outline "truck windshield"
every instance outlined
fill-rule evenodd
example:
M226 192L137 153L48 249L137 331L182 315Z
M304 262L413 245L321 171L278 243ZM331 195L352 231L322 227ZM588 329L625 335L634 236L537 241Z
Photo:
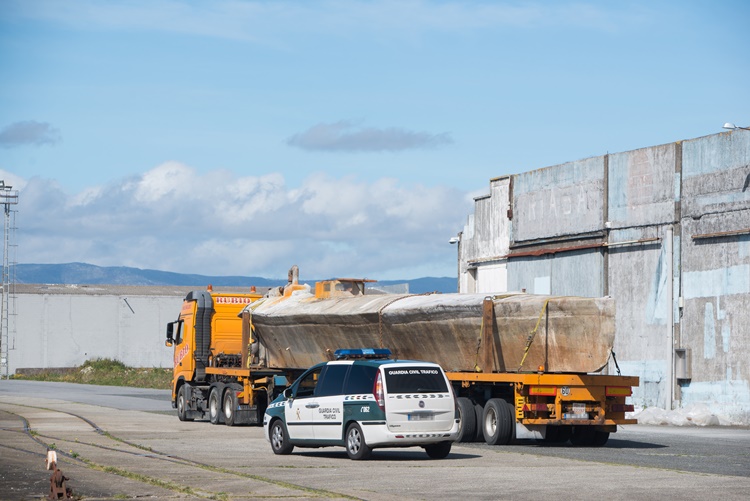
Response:
M423 367L406 366L402 367L393 367L384 369L386 380L386 386L388 393L392 394L405 393L441 393L448 392L446 381L441 370L435 367Z

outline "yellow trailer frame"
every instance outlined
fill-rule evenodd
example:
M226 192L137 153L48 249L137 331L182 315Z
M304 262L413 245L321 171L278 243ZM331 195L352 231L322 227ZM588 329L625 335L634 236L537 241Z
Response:
M636 424L638 420L625 417L626 412L633 412L633 406L626 403L626 398L632 395L632 387L638 386L640 378L633 376L578 374L528 373L491 373L447 372L448 379L456 386L465 389L476 389L506 386L505 393L510 395L512 390L514 413L517 422L526 425L555 425L596 426L603 430L614 431L617 425Z

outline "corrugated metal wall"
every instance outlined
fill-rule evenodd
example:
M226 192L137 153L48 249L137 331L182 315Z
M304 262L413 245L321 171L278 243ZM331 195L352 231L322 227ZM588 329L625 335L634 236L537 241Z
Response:
M500 193L501 200L513 200L508 208L489 215L495 193L481 199L481 217L468 218L474 227L461 233L459 269L476 277L493 271L483 264L487 258L506 262L507 289L556 295L613 296L617 302L617 358L623 373L640 376L642 382L633 399L637 405L669 408L701 403L737 422L750 424L750 245L750 132L742 130L571 162L509 177L507 193ZM507 232L493 235L501 242L488 244L484 223ZM472 281L461 276L461 292ZM482 290L475 281L476 292L498 292Z

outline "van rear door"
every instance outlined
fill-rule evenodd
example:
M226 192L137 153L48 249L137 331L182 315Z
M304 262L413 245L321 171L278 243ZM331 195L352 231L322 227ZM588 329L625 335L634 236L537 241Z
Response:
M416 364L405 364L383 365L382 370L385 381L385 410L388 429L392 432L439 432L450 431L454 423L455 409L455 402L446 377L439 365Z

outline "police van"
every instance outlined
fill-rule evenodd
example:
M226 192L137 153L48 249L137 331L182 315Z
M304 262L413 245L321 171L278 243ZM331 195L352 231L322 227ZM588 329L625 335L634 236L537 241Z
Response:
M269 405L264 416L264 433L275 454L290 454L295 447L344 446L350 459L359 460L369 457L373 448L422 446L430 458L441 459L447 456L459 432L459 421L454 397L450 384L441 367L434 363L391 359L391 352L386 349L350 349L335 351L335 360L315 365L302 374L297 380Z

